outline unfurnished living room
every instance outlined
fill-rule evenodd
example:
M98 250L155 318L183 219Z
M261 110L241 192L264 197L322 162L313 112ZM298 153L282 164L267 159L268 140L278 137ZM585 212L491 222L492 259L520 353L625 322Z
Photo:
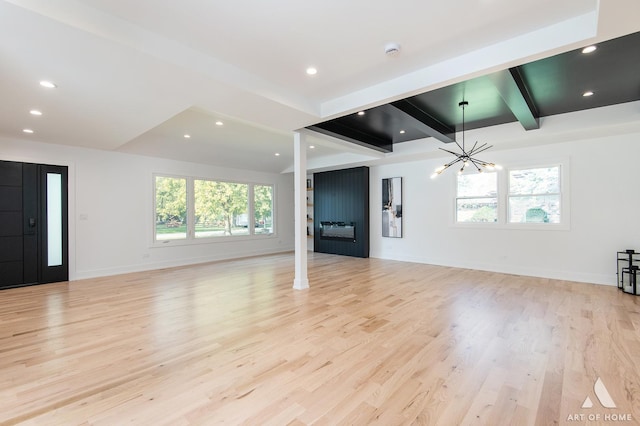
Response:
M577 425L640 424L640 201L640 2L633 0L468 0L460 2L416 1L216 1L0 0L0 425Z

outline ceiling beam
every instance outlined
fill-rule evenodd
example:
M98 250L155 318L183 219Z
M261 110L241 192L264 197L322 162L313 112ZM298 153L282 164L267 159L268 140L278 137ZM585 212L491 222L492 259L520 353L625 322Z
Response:
M455 129L446 125L424 111L419 107L412 103L410 99L405 99L393 102L389 105L408 116L409 116L415 127L429 136L433 137L445 143L450 143L455 141Z
M488 76L509 108L517 119L526 130L539 129L539 114L531 96L517 67L493 73Z
M306 127L308 129L326 135L340 139L384 153L389 153L393 151L393 145L392 141L381 138L378 136L341 123L337 120L333 120Z

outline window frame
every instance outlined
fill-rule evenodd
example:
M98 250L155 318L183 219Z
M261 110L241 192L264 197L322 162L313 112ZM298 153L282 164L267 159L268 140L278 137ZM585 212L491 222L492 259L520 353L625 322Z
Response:
M458 228L497 229L549 231L565 231L570 230L571 226L570 220L571 216L570 158L565 157L561 158L545 159L532 161L514 162L500 170L496 170L498 183L497 196L498 201L497 222L457 222L457 174L451 178L453 197L452 210L450 215L451 221L451 226ZM559 183L560 209L560 223L509 223L509 180L510 172L517 170L522 170L560 166Z
M152 213L153 217L152 226L152 237L153 245L158 246L163 246L172 243L171 245L176 245L180 243L183 243L188 240L189 226L190 221L189 214L189 186L188 179L184 176L169 174L154 174L152 176ZM156 224L157 216L157 179L158 177L174 179L185 179L186 200L185 198L186 206L186 214L187 228L185 238L161 240L157 240L157 222Z
M507 223L512 224L525 223L529 224L533 223L556 224L561 223L562 219L562 166L558 164L541 167L512 168L507 171L507 177L506 212L507 214L506 219ZM546 197L548 196L557 196L559 201L560 210L559 217L560 221L556 223L552 222L516 222L512 221L511 212L512 200L527 197ZM513 187L512 176L512 172L525 172L531 170L553 169L557 167L557 176L558 180L557 184L558 188L558 192L538 193L533 193L529 194L517 193L512 192L512 185Z
M227 242L234 241L246 241L275 238L277 237L276 217L277 219L276 205L277 187L275 183L250 181L244 181L206 177L200 177L167 173L152 173L152 212L153 220L151 224L151 247L184 246ZM195 230L195 180L229 183L247 185L247 210L249 234L218 236L204 236L196 237ZM156 206L157 198L156 181L157 177L165 177L186 180L187 214L186 212L187 227L186 238L176 239L158 240L156 230ZM255 216L254 206L255 202L254 191L254 186L267 186L272 188L272 229L270 233L255 233L255 225L251 219Z
M569 159L557 160L549 161L540 161L528 163L514 164L505 170L505 182L506 190L504 196L505 200L503 204L505 216L505 225L509 228L513 229L534 230L570 230L570 199L569 170L570 166ZM559 192L551 194L530 194L533 195L558 195L560 206L560 219L559 223L510 222L509 211L510 205L509 203L512 196L523 196L521 195L511 195L511 189L510 174L514 171L546 168L559 167Z
M249 215L251 207L249 200L252 194L253 185L242 182L233 182L226 180L213 179L197 178L193 178L193 220L193 240L204 240L209 239L216 240L227 237L234 240L238 237L245 237L253 235L252 230L254 225L247 218L247 234L226 235L220 236L197 236L195 226L196 228L196 207L195 209L196 198L195 185L196 181L219 183L225 183L237 185L242 185L246 186L247 195L246 204L246 214Z
M454 189L455 193L454 202L454 223L458 226L489 226L499 224L501 215L500 208L500 176L497 170L496 171L486 172L484 174L495 174L496 178L496 194L493 196L463 196L465 197L458 196L458 179L460 175L456 173L454 183L455 187ZM480 198L491 199L496 199L497 204L496 215L496 221L490 222L489 221L485 222L461 221L458 220L458 200L471 199L482 199ZM464 175L481 175L477 172L469 172Z

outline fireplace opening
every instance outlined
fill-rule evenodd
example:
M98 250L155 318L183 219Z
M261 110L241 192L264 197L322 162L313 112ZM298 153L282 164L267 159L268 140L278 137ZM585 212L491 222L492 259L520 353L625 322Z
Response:
M320 238L327 240L335 240L356 242L355 225L354 221L349 223L337 221L320 221Z

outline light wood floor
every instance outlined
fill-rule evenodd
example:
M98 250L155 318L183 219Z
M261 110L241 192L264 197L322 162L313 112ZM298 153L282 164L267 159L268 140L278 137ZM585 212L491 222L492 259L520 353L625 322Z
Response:
M311 289L293 291L293 255L289 254L0 291L0 424L53 425L207 425L211 424L286 425L406 425L455 425L640 424L640 300L610 287L399 262L315 254L309 260ZM594 382L600 377L617 408L603 408L594 391ZM593 409L580 408L587 395L593 402Z

